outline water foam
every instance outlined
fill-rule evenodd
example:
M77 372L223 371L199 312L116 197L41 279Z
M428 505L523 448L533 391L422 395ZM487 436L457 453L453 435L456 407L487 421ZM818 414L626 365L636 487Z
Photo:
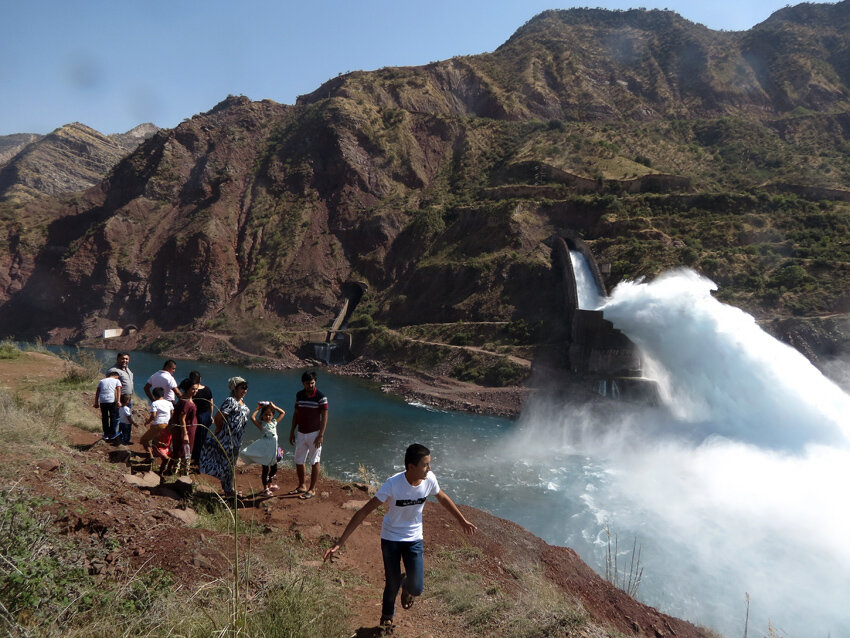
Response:
M850 445L848 441L850 398L796 351L764 333L752 317L711 297L716 285L690 271L676 271L649 283L621 283L604 306L605 316L639 345L653 373L662 382L663 407L616 406L600 409L537 401L523 414L518 443L540 459L553 456L553 449L589 457L606 469L581 495L585 516L563 511L562 524L583 526L564 535L564 540L584 537L602 545L604 527L610 524L623 538L636 536L642 545L645 574L639 597L663 610L732 635L743 634L746 592L751 596L750 631L767 633L768 621L785 636L850 635L846 574L850 572L850 514L845 491L850 483Z
M619 285L602 309L607 317L639 346L660 382L668 405L680 419L692 423L692 429L705 435L718 434L764 446L795 450L808 443L847 444L850 427L850 397L825 377L797 350L778 341L760 329L753 317L737 308L720 303L710 295L716 284L691 271L681 270L660 277L650 284L627 282Z

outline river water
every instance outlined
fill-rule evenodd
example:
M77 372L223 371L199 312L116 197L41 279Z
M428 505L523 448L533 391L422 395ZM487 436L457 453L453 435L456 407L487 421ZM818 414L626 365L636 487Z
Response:
M455 500L514 521L552 544L571 546L598 572L604 573L608 530L620 540L619 569L628 571L633 541L639 543L643 577L637 598L661 610L732 636L743 634L749 594L749 632L766 636L769 623L784 636L850 636L850 510L846 494L850 479L850 397L823 376L799 353L767 336L744 312L719 303L711 295L714 284L683 270L660 278L651 284L622 283L604 303L604 315L641 347L649 371L661 384L663 405L652 407L613 403L580 406L557 392L536 394L517 421L448 412L405 403L366 382L319 371L318 385L329 397L330 415L322 463L333 477L358 478L360 465L381 479L401 469L403 449L415 441L431 448L434 469L442 485ZM178 359L178 379L192 369L199 370L219 401L226 396L226 378L239 374L249 381L248 403L269 399L290 411L302 371L261 371ZM131 360L139 394L149 374L161 368L162 358L136 351ZM96 351L106 364L113 363L115 351ZM284 442L288 433L288 414L279 431Z

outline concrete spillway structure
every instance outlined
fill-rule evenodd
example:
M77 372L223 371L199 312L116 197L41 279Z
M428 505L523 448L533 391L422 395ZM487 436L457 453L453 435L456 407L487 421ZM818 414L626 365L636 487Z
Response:
M555 237L554 244L556 257L562 280L564 295L565 319L570 329L568 356L568 365L573 374L588 379L596 392L604 396L643 398L654 396L654 383L642 377L642 366L639 350L628 338L609 321L604 318L603 311L596 308L583 307L582 300L598 299L600 306L607 295L601 271L588 246L574 234ZM596 290L581 290L579 286L590 286ZM583 268L584 272L577 272L577 267ZM577 255L575 261L570 254Z
M350 358L350 352L352 344L351 334L345 330L351 316L368 287L364 282L349 281L342 285L342 304L336 317L326 334L324 342L317 342L308 344L308 349L312 349L312 353L315 358L327 364L345 364Z

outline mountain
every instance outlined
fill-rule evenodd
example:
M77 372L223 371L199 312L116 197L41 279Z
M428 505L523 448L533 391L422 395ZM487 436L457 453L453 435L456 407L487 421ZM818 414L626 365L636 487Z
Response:
M572 232L593 250L610 285L682 265L704 272L720 285L719 296L767 320L834 315L850 311L850 208L850 64L850 2L785 8L747 32L716 32L667 11L578 9L545 12L531 20L494 52L415 67L357 72L334 78L290 106L233 96L171 130L160 130L114 166L101 184L74 194L0 206L7 241L0 255L0 325L7 334L77 340L116 325L140 327L145 334L227 331L254 353L284 353L331 323L354 289L367 291L350 318L376 349L390 342L383 328L455 322L454 340L470 338L469 322L520 322L557 341L563 308L550 238ZM507 353L529 340L498 336Z
M9 135L0 136L0 169L3 166L22 149L31 143L36 141L43 136L35 134L13 134Z
M158 129L153 124L143 124L126 133L107 136L80 123L73 123L61 127L46 136L24 135L3 136L0 140L0 200L22 201L45 194L50 195L59 195L83 190L99 183L114 165Z

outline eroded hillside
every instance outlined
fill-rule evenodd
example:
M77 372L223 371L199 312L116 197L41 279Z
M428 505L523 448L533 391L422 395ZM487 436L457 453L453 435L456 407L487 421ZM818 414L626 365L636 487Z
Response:
M548 238L571 231L585 240L606 268L609 284L679 266L689 266L717 280L722 298L766 318L821 316L849 311L850 125L847 67L850 3L786 8L746 33L715 32L664 11L551 10L533 18L496 52L412 67L340 75L291 106L234 97L168 131L160 131L120 162L98 187L67 197L4 205L0 321L5 333L65 340L97 335L106 327L133 325L149 332L223 330L251 337L257 352L284 352L299 345L298 331L327 329L340 306L346 284L356 282L367 290L352 320L363 328L463 321L523 322L556 336L562 306Z

